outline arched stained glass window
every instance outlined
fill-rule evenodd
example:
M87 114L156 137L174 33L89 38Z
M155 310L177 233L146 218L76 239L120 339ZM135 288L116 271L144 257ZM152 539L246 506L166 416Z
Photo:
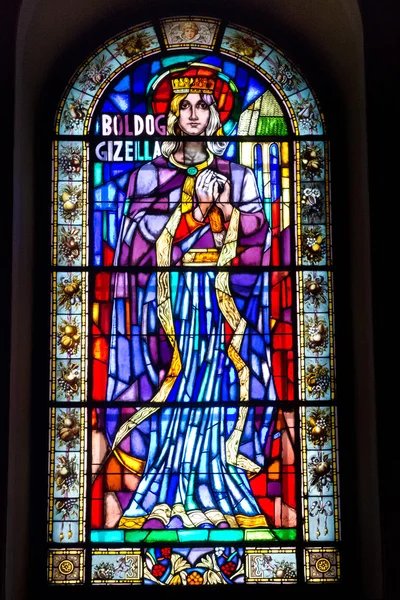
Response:
M331 253L329 140L319 102L299 69L269 41L247 29L212 18L194 16L145 22L104 43L80 68L69 83L56 115L53 146L52 307L48 537L48 582L54 584L206 585L210 584L327 583L340 581L340 513L336 424L333 290Z

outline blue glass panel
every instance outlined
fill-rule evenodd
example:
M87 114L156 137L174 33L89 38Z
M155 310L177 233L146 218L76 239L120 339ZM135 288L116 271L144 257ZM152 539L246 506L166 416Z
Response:
M120 92L129 91L130 89L130 79L129 75L125 77L114 87L114 89L116 92Z
M111 178L115 178L116 176L121 175L128 173L133 170L133 169L135 165L132 163L112 163L111 166Z
M241 356L243 359L243 360L247 362L248 361L249 351L249 341L248 336L243 336L243 340L241 348Z
M132 104L132 113L141 114L147 114L147 104L145 101L137 102L137 101Z
M261 363L259 358L254 354L253 354L251 358L251 368L255 375L256 375L259 377L261 374Z
M221 62L222 62L220 58L216 56L208 56L203 58L200 62L201 62L219 67L221 66Z
M236 156L236 144L233 142L231 142L228 146L225 152L224 156L227 160L228 159L234 160Z
M118 375L119 379L125 382L130 381L131 371L129 359L129 343L127 339L120 336L117 340L117 351L120 358L117 364L118 371Z
M145 362L144 364L142 349L140 339L138 334L140 333L138 326L132 326L132 341L131 339L132 347L132 351L134 358L134 364L133 366L134 370L134 374L137 376L145 371Z
M159 71L161 67L161 63L158 59L151 64L151 74L155 74L155 73L159 72Z
M106 210L112 208L114 208L115 204L116 191L117 189L114 183L111 182L106 185L98 188L94 191L94 205L96 210Z
M235 302L237 306L238 309L241 310L243 309L245 305L245 301L242 299L236 298Z
M247 71L240 67L239 66L235 80L235 82L238 88L247 90L248 80L248 75Z
M120 112L129 112L130 108L130 99L128 95L126 94L112 94L111 93L110 98L118 108Z
M258 189L260 197L262 200L264 197L263 172L262 151L261 145L257 144L254 148L254 168L257 184Z
M124 299L118 299L115 301L116 307L116 328L117 332L121 334L125 334L125 303Z
M120 192L119 191L117 202L118 202L117 213L118 222L117 225L117 231L119 231L120 226L126 199L126 195L124 193Z
M278 157L278 148L276 144L272 144L274 145L271 145L270 150L271 155L275 157Z
M150 66L147 62L136 69L133 78L133 90L134 94L144 94L146 90L146 83L148 79L149 74L149 70Z
M119 112L116 106L109 101L107 99L104 103L102 112L108 113Z
M125 189L126 186L130 175L126 174L116 179L116 183L118 184L120 188Z
M134 451L137 458L145 458L148 450L148 443L145 442L145 438L138 429L140 428L135 428L132 432L130 436L131 440L131 447Z
M115 351L112 347L110 351L109 368L109 373L114 377L116 374L116 358Z
M263 85L258 81L251 77L248 84L248 89L244 100L242 108L243 110L255 101L261 94L265 92L266 88L265 85Z
M107 434L112 438L114 437L119 425L119 409L117 408L108 408L107 411L107 417L105 421L106 425Z
M237 65L234 63L230 61L224 61L223 68L224 73L233 79L237 78L236 77Z
M223 128L225 135L236 135L237 133L237 123L231 119L230 119L224 124Z
M93 224L94 248L94 252L96 256L101 256L102 248L102 218L100 212L94 211Z
M111 174L110 163L104 163L103 174L103 178L105 182L108 182L111 178Z
M115 248L117 243L116 217L115 213L110 213L108 216L108 241L109 245L113 248Z
M277 200L280 196L280 183L279 168L278 149L276 144L272 144L270 148L270 162L271 184L271 197L272 201Z

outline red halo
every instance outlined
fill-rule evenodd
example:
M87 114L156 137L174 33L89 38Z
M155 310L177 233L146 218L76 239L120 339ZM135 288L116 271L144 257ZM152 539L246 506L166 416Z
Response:
M215 100L222 124L226 123L230 116L234 105L234 94L228 82L220 76L220 71L208 65L192 65L187 68L171 71L159 78L154 84L151 101L152 108L154 115L164 114L167 115L169 111L169 107L174 94L172 86L172 79L175 77L188 77L192 78L197 77L208 77L213 79L215 83L213 94Z

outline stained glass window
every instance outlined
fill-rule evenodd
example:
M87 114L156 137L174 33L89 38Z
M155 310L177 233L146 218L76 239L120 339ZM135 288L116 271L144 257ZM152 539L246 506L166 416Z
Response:
M336 424L333 277L331 254L329 139L319 101L299 68L270 41L240 26L215 19L191 16L143 23L106 42L75 72L59 105L54 127L51 275L52 316L49 415L48 583L52 584L199 585L338 582L341 578L339 476Z

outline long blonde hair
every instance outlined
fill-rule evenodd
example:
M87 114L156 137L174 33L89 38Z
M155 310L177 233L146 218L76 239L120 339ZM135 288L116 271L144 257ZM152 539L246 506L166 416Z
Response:
M220 136L224 135L220 118L216 105L214 97L210 94L200 94L201 99L208 105L210 112L210 117L205 132L207 136L215 135ZM180 103L189 95L186 93L177 93L172 99L170 106L170 110L167 119L167 134L173 136L179 136L183 134L178 125L179 117ZM161 148L162 153L167 159L172 154L178 150L180 141L164 141ZM206 142L207 146L212 153L221 156L224 152L229 142L216 142L210 141Z

